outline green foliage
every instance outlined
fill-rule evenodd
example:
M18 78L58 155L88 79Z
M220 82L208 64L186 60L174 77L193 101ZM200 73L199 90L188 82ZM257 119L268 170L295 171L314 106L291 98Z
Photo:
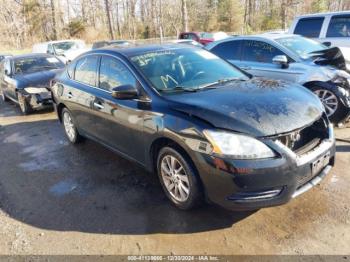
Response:
M236 0L219 0L218 3L218 18L219 30L224 31L232 32L236 32L240 31L243 24L243 14L244 14L242 5L241 5L240 1Z
M71 21L70 21L67 27L68 32L70 37L77 37L79 36L85 31L86 27L86 26L83 19L81 18L77 18Z
M275 29L280 28L280 18L277 13L278 12L273 12L272 15L266 16L268 15L263 15L262 19L261 20L261 25L260 30L263 31Z
M327 2L329 1L325 0L314 0L311 5L312 11L315 12L326 12L328 8L327 7Z

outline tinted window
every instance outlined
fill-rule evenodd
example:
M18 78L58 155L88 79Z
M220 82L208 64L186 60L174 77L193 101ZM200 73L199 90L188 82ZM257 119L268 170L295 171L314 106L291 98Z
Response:
M299 34L308 37L312 37L316 38L319 37L319 36L324 19L323 17L318 17L320 18L304 18L299 20L297 24L295 29L294 34Z
M129 85L136 86L136 80L127 67L121 63L121 62L114 58L106 56L103 56L101 60L99 86L101 88L109 91L114 88L121 85Z
M350 37L350 16L333 16L331 19L328 29L326 37Z
M240 60L240 53L241 55L240 49L240 45L242 41L227 41L229 42L224 42L215 46L211 51L212 52L218 56L224 59L231 60Z
M243 41L243 45L242 49L243 55L242 61L250 61L266 63L272 63L273 56L274 57L278 55L286 55L278 49L269 44L264 42L251 40L246 40L248 41Z
M76 65L74 78L75 80L92 86L96 86L96 73L98 57L96 56L87 56L77 61Z

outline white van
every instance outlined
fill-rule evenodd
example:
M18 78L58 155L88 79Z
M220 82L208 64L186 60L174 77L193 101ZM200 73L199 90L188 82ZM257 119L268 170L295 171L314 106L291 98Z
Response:
M35 44L32 49L33 54L34 53L45 53L57 56L60 59L65 63L68 63L81 54L89 50L86 46L84 41L82 40L61 40L59 41L53 41Z

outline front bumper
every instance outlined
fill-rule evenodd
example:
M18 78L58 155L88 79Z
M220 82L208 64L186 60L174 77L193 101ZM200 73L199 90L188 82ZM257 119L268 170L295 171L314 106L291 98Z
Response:
M52 99L51 92L47 91L49 92L34 94L25 93L24 95L26 100L30 105L33 109L39 109L48 107L52 107Z
M200 153L196 153L196 163L208 200L227 209L234 210L252 210L267 207L281 205L296 197L310 189L318 183L328 174L335 162L335 139L325 139L317 148L301 156L297 155L288 148L283 145L279 145L283 152L279 151L282 157L272 159L258 160L236 160L221 158ZM319 166L315 172L315 165L322 160L325 161Z

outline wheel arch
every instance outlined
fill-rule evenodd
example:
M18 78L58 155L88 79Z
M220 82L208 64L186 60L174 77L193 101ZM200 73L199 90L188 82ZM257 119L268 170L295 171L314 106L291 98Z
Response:
M62 122L62 110L67 107L62 103L59 103L57 106L57 115L60 122Z

